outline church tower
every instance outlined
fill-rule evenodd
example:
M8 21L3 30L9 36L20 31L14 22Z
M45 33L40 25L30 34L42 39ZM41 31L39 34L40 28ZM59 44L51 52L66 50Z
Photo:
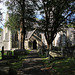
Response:
M8 28L8 26L4 26L3 31L3 41L2 45L3 45L5 50L11 50L11 32ZM8 12L7 12L5 20L5 23L7 21L9 16Z

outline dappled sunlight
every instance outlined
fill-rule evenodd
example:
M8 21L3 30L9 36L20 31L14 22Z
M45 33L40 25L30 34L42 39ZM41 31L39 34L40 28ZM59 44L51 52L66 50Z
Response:
M23 74L32 75L40 75L38 74L43 75L44 74L45 75L49 75L47 70L44 66L44 64L41 58L38 56L37 51L38 50L31 50L29 54L27 56L23 63L23 69L22 67Z
M60 60L54 61L50 64L53 64L53 65L52 69L50 69L53 74L59 74L60 75L60 74L64 75L69 74L74 74L75 66L74 67L75 63L74 59L69 58L67 59ZM51 66L52 65L50 65L50 66Z

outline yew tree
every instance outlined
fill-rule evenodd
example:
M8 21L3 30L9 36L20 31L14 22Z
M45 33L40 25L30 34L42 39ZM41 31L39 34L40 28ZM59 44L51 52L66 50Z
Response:
M8 27L9 31L10 29L12 33L14 31L15 32L20 30L20 25L19 16L15 14L14 15L10 14L12 15L8 14L9 15L7 21L5 23L5 27Z
M52 48L52 43L57 33L63 25L67 22L68 16L70 16L70 15L75 13L75 8L74 10L75 6L75 1L73 0L41 0L41 3L39 7L40 11L40 14L43 15L43 19L38 22L40 25L41 23L40 28L45 34L45 37L47 42L47 46L48 50L51 50Z

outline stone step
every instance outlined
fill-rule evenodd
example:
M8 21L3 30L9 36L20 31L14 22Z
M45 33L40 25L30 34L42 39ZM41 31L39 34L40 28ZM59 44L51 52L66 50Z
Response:
M7 66L7 61L3 60L1 61L0 62L0 67L3 66L1 67L6 66Z
M24 75L23 71L19 71L18 70L17 75Z
M8 75L9 73L9 67L0 67L0 75Z

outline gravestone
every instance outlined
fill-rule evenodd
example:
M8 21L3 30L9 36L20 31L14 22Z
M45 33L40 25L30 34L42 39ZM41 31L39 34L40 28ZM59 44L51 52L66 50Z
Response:
M2 46L2 52L1 50L2 55L2 59L4 59L4 46Z
M7 51L7 56L12 56L12 52L11 51Z

